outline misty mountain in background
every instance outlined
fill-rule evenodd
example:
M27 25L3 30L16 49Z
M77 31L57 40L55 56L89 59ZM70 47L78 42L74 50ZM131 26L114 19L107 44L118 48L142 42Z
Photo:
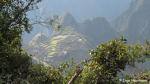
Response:
M74 18L70 13L66 13L62 18L62 25L67 26L69 26L73 28L75 32L76 30L77 32L82 34L92 45L90 45L94 47L92 48L94 48L99 44L103 42L105 42L109 40L118 36L117 32L113 29L108 21L103 17L96 17L92 19L88 19L81 23L77 22Z
M95 18L91 20L86 20L86 21L82 23L78 23L71 14L67 13L63 16L60 16L59 18L61 22L60 23L64 26L58 31L53 31L53 34L52 32L51 37L47 38L49 36L46 36L40 32L38 34L33 37L28 46L29 46L28 51L30 51L29 53L39 58L45 62L53 64L56 64L73 59L74 61L79 62L89 57L88 51L94 48L99 44L102 42L105 42L113 38L116 38L117 36L117 35L116 31L112 28L111 27L109 23L105 18L99 17ZM46 54L41 54L44 52Z
M118 37L122 35L127 39L129 43L139 42L143 42L147 39L148 40L150 40L150 36L149 38L150 32L150 12L147 10L150 9L150 1L148 0L136 0L132 1L131 6L124 12L115 20L110 24L104 17L98 17L91 19L86 20L83 22L77 22L73 16L69 13L64 14L66 15L60 16L60 17L63 28L58 32L53 32L50 37L40 33L42 32L37 33L32 39L29 44L27 50L36 58L35 61L40 60L40 62L44 62L52 64L56 64L61 63L68 60L75 59L75 61L79 61L88 58L88 51L94 48L99 44ZM147 67L145 66L143 65L143 67Z

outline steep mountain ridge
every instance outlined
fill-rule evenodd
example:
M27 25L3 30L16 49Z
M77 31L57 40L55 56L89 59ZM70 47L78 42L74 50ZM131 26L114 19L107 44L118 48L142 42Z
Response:
M108 41L109 40L113 38L116 38L118 34L111 26L109 22L103 17L96 17L92 19L88 19L81 23L79 23L75 20L71 14L67 13L62 17L63 21L62 19L62 25L69 26L73 28L75 32L76 30L79 34L80 33L85 36L85 37L88 41L92 43L93 48L97 46L99 43Z
M113 29L108 21L103 17L95 17L97 18L93 18L92 20L87 20L79 25L79 28L83 30L78 31L80 32L86 36L87 36L87 38L93 45L92 44L93 48L97 46L99 44L103 42L105 42L109 40L117 37L117 32Z
M136 42L142 42L147 39L149 40L150 39L149 35L150 35L150 10L149 12L150 6L150 0L136 0L132 2L131 5L128 10L121 15L121 16L116 19L114 23L115 23L114 29L115 28L117 30L119 31L117 32L122 32L120 33L126 36L129 41L129 42L133 43Z

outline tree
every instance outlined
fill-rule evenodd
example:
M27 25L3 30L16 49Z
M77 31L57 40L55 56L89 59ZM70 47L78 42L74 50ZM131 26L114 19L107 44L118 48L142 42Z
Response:
M119 40L114 40L110 41L110 42L99 45L96 49L91 51L90 53L91 55L91 59L87 64L85 67L85 69L83 71L83 76L85 80L83 80L83 83L96 84L115 84L116 76L117 78L117 73L121 71L122 70L124 70L126 65L128 62L128 47L123 41ZM92 79L90 80L87 79Z
M115 39L117 40L113 40L106 43L100 44L96 49L91 51L90 53L91 55L91 59L85 63L85 65L83 71L80 76L81 78L82 79L78 79L84 84L114 84L119 83L118 80L118 73L126 68L126 65L134 65L134 63L138 61L144 56L145 56L145 47L143 47L143 45L136 44L134 45L130 45L125 42L123 41L125 40Z
M31 30L31 25L29 24L29 20L27 16L27 12L33 9L36 5L36 4L40 2L42 0L3 0L1 1L0 2L0 80L2 80L6 83L11 82L9 81L14 81L19 78L24 79L26 78L29 65L31 64L31 60L30 57L21 47L22 43L21 45L22 40L21 37L23 32L30 32Z
M36 65L32 65L29 69L29 74L27 78L30 83L33 84L62 84L62 80L63 78L61 74L58 69L55 68L51 66L46 66L39 64L34 64Z

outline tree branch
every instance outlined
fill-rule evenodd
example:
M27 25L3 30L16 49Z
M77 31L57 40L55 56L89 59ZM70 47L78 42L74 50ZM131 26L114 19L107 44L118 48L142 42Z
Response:
M18 21L19 18L22 13L29 8L29 7L34 1L35 0L30 0L30 1L22 10L18 11L18 13L13 19L9 21L7 25L8 27L7 28L13 25L11 24L15 22Z
M83 70L84 69L80 69L80 67L77 67L76 71L74 75L73 77L72 75L72 77L68 83L69 84L73 84L77 78Z

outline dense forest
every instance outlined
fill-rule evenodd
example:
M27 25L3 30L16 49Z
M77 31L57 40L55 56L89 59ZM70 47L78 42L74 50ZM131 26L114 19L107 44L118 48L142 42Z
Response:
M38 64L32 62L32 55L28 54L26 50L22 48L22 36L23 32L31 33L33 24L30 23L30 20L27 15L28 12L36 9L37 8L37 4L41 2L41 0L1 0L0 3L0 84L136 84L138 83L132 80L136 80L147 80L143 82L143 84L146 84L150 81L150 72L149 70L135 75L126 74L125 78L121 78L120 74L125 70L127 66L131 66L134 67L135 63L143 63L148 60L149 62L150 50L150 43L149 41L145 41L145 43L141 44L137 43L131 44L129 44L125 36L120 36L120 38L113 39L107 42L102 43L98 45L92 50L89 51L90 58L86 60L82 60L81 62L77 63L72 60L70 60L57 66L50 65ZM49 24L52 28L56 28L57 30L61 29L62 25L58 25L55 20L56 19L52 19ZM140 83L138 84L142 84L141 82L139 81ZM126 81L129 80L128 82Z

